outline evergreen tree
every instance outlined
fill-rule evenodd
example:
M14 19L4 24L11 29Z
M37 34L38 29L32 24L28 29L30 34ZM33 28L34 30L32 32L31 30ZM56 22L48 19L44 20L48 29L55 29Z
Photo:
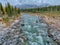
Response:
M0 10L2 13L3 15L4 13L4 12L2 4L0 2Z

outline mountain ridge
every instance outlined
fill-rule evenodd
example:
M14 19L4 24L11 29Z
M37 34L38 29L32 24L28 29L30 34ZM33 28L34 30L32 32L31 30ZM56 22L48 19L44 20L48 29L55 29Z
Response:
M35 8L46 7L50 6L51 5L47 3L43 3L38 5L34 4L27 4L17 5L15 6L22 9L31 8Z

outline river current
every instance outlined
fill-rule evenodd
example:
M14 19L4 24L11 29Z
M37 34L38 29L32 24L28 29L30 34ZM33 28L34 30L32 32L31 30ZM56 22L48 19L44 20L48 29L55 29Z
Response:
M48 28L50 27L46 23L43 19L42 17L38 17L38 16L32 16L33 15L23 14L23 15L21 15L21 21L19 21L20 22L13 26L8 29L8 31L6 31L6 32L4 31L0 33L0 45L57 45L57 43L55 43L52 39L53 39L48 36ZM13 27L14 27L14 28ZM22 30L22 31L21 31ZM5 32L5 33L4 32Z

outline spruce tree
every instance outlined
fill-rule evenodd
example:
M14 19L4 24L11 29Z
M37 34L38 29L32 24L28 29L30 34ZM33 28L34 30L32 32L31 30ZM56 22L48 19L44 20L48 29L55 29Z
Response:
M4 12L2 4L0 2L0 10L2 13L3 15L4 13Z

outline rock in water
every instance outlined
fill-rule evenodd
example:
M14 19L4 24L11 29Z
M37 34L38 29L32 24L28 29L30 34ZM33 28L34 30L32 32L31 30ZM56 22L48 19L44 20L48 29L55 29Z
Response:
M0 33L0 45L56 45L58 44L54 42L48 35L48 27L47 29L48 25L43 21L41 20L44 20L40 17L39 19L38 16L33 16L26 14L25 14L21 16L22 18L21 17L22 20L16 23L16 26L15 24L6 31L5 31L2 33ZM36 23L36 21L37 21L37 22ZM22 23L23 23L23 24L22 25ZM20 26L19 27L19 25L20 25ZM17 28L17 26L18 26L18 27ZM5 32L5 33L4 34L4 32Z

